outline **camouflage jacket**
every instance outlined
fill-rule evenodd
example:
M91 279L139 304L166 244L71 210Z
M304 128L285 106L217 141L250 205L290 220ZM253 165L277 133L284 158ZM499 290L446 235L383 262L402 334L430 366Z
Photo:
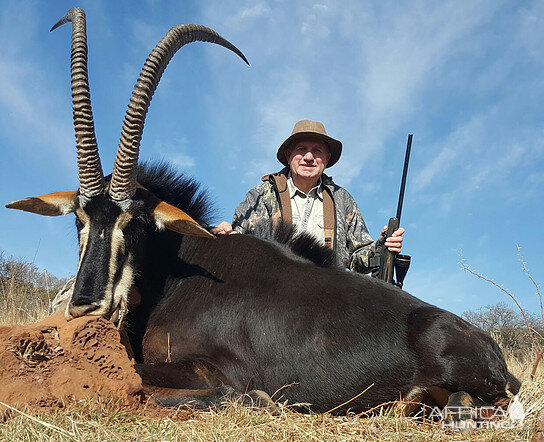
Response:
M347 191L333 182L332 178L322 174L322 185L327 187L334 201L336 216L336 227L334 247L342 267L363 273L368 273L379 268L379 256L376 252L375 243L370 235L364 222L360 211L354 200ZM237 206L232 223L234 230L240 233L245 233L253 228L258 223L263 220L272 220L281 218L281 212L276 183L271 179L265 181L248 192L244 201ZM281 171L287 173L288 167Z

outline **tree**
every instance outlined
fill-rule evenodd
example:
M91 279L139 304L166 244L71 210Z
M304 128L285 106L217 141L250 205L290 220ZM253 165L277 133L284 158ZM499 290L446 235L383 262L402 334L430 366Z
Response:
M533 356L532 349L533 343L523 315L505 303L498 303L494 305L488 305L475 311L465 311L462 315L463 318L472 324L479 327L490 334L502 348L504 352L522 361L530 360ZM526 313L526 317L530 328L537 339L537 344L540 348L544 343L542 326L539 318L536 314Z

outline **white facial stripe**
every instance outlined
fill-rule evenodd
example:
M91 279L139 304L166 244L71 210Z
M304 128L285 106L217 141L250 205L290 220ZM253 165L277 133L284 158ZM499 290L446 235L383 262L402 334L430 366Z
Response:
M89 239L90 225L90 220L86 213L82 209L77 209L76 214L81 222L85 225L80 231L79 234L79 248L80 254L79 252L80 257L79 261L76 275L79 273L80 267L84 256L86 252Z
M89 216L86 213L83 209L79 208L77 209L76 209L75 213L82 223L87 224L90 220Z
M128 224L133 217L128 213L122 213L117 219L113 230L118 229L123 230Z
M79 231L79 260L77 268L76 277L79 273L82 262L86 252L89 240L90 224L90 220L86 213L80 208L78 208L75 213L78 218L85 226ZM67 318L71 317L71 314L69 313L70 301L66 305L65 313ZM70 299L71 300L71 294Z

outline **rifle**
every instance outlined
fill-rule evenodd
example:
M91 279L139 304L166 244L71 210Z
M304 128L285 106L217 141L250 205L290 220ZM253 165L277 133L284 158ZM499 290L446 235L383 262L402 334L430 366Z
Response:
M377 277L387 282L398 286L402 288L403 282L411 262L411 257L407 255L403 255L392 253L384 245L381 255L380 266ZM399 227L402 209L406 180L412 141L413 134L409 134L408 139L405 158L399 198L397 208L396 217L390 218L387 229L386 238L389 238ZM393 281L393 271L394 267L396 272L397 282Z

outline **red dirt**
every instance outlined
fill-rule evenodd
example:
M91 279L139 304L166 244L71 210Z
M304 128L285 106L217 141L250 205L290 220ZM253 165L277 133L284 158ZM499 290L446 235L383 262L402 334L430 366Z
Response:
M0 327L0 401L14 406L71 400L106 397L118 398L126 405L135 405L143 399L142 382L120 339L119 333L112 323L100 317L87 316L66 322L63 312L57 312L41 322L24 326Z

